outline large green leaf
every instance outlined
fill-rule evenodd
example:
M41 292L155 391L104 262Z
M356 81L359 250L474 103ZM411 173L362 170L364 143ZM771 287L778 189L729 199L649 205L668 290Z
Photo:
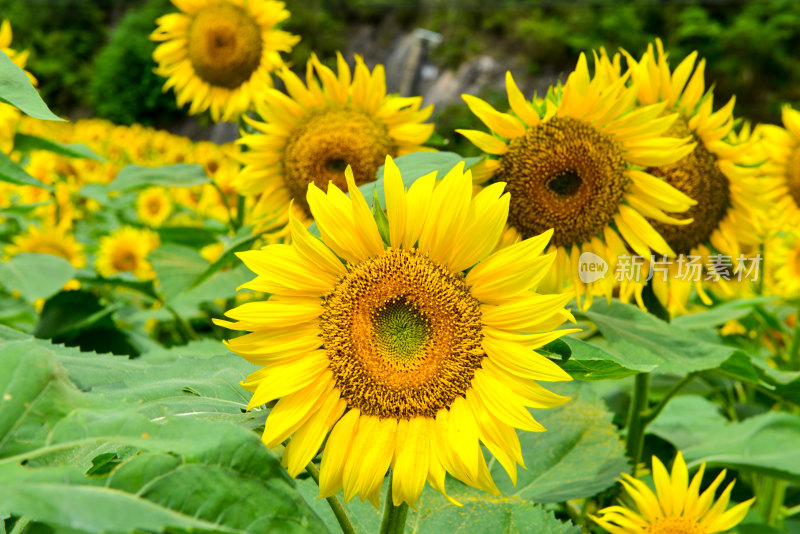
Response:
M129 165L120 170L116 177L108 187L113 190L119 190L126 191L151 186L180 187L189 187L210 182L202 165L192 164L176 164L158 167L145 167L137 165Z
M328 532L325 526L303 500L273 454L260 441L258 435L236 424L235 417L204 419L193 414L171 415L167 409L156 418L132 410L141 404L139 385L155 382L153 372L168 380L169 365L150 370L146 365L107 355L85 354L0 328L0 338L8 340L0 346L0 479L0 517L9 514L62 529L76 529L83 532L130 532L136 530L164 531L174 527L225 532ZM90 386L83 393L73 385L61 364L73 368L72 375L100 380L99 368L106 368L105 388ZM190 375L191 365L182 366L180 359L174 364ZM212 364L196 374L208 374ZM199 390L188 395L200 400ZM226 369L221 361L212 366ZM173 378L182 374L174 369ZM187 376L182 383L192 383Z
M46 185L26 172L20 165L12 160L4 153L0 152L0 181L11 183L17 185L25 185L44 188L52 191L52 187Z
M534 410L534 417L548 430L543 433L518 432L527 469L519 469L516 488L512 484L503 468L496 461L492 469L492 473L502 493L537 502L556 502L592 496L612 486L622 472L630 472L623 447L615 427L611 422L612 415L598 397L585 385L565 384L558 388L548 384L548 388L573 397L571 401L557 408L545 410Z
M690 372L714 369L730 358L737 349L723 344L713 331L705 331L698 329L690 331L665 322L633 306L614 300L610 305L603 302L596 303L590 310L576 313L595 324L608 343L608 347L604 347L611 360L627 369L643 372L655 371L683 376Z
M197 277L206 270L208 263L196 250L184 246L167 243L149 254L149 258L157 275L161 289L167 301L171 300L176 296L189 288Z
M20 133L16 133L14 139L14 150L25 152L37 150L43 150L64 156L70 157L92 159L98 161L106 161L84 144L66 144L43 138L36 136Z
M693 396L684 396L672 400L648 429L681 449L688 462L698 463L703 460L712 465L754 471L800 483L800 416L783 412L769 412L737 422L727 422L713 403L701 397Z
M42 99L23 70L14 64L4 52L0 49L0 101L11 104L32 117L44 120L62 121L63 120L52 113Z
M614 356L593 342L586 342L571 336L566 336L559 339L562 348L566 350L566 354L555 354L549 351L549 345L541 351L551 356L567 357L558 362L564 370L577 380L593 381L600 380L615 380L636 374L641 371L629 369L619 364Z
M48 254L34 253L20 253L5 262L0 263L0 284L10 291L17 290L24 299L31 302L37 299L50 297L59 291L76 273L76 269L66 260L60 257Z
M754 308L768 303L774 301L775 297L757 297L759 298L733 300L716 306L706 311L675 317L672 321L674 325L684 328L690 329L707 328L721 325L732 320L738 320L752 313Z

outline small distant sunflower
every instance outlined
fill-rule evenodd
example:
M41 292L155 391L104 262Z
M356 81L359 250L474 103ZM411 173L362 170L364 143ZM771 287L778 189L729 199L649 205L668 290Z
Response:
M159 245L159 235L149 230L126 226L118 229L100 239L96 263L96 269L102 276L109 277L121 273L129 272L141 280L146 280L154 277L154 272L151 265L147 260L147 255Z
M764 175L776 183L770 194L773 203L769 214L773 222L783 222L785 227L796 228L800 223L800 112L787 105L782 108L782 117L783 127L759 124L758 129L764 140L762 146L767 156L767 160L764 165Z
M179 107L191 101L189 113L194 114L209 110L213 120L237 120L240 115L249 109L254 99L267 88L272 87L271 73L285 64L279 52L289 52L301 37L276 29L277 25L290 17L284 3L270 0L171 0L181 12L162 16L157 21L158 27L151 35L151 40L163 42L154 50L153 58L158 63L157 74L167 78L164 91L174 86Z
M621 482L631 499L635 502L638 512L623 506L611 506L599 511L599 517L591 516L594 521L611 534L713 534L727 531L739 523L744 518L755 499L740 503L726 511L735 481L729 484L715 503L714 498L717 489L726 476L726 470L722 471L706 490L700 494L700 487L705 469L704 461L689 484L688 470L682 454L678 452L670 475L659 459L654 456L652 460L653 476L656 489L656 494L643 482L624 473Z
M70 262L75 268L82 268L86 266L86 258L83 245L70 233L65 228L56 226L43 230L36 226L30 225L25 233L13 237L12 244L6 245L5 251L10 257L23 252L49 254L63 258Z
M735 97L717 111L713 111L713 92L705 90L704 73L705 60L697 61L697 52L690 54L672 71L660 40L656 40L655 51L651 44L639 62L627 55L633 81L637 88L640 105L667 104L665 112L678 112L679 117L668 130L668 134L693 139L695 149L684 158L671 164L649 166L646 170L698 202L680 216L684 223L676 225L672 216L667 221L647 214L650 223L659 232L681 260L694 256L701 258L704 266L712 255L720 254L730 258L735 270L737 257L760 243L760 230L757 217L763 206L763 184L757 176L762 155L749 127L738 133L733 131ZM703 288L705 275L691 281L679 276L679 262L672 262L667 280L657 276L653 278L653 291L671 312L684 311L693 284L705 304L711 303ZM734 288L724 282L714 287L726 293L733 294ZM642 291L640 283L635 290Z
M469 95L462 95L472 112L491 129L493 135L473 130L457 130L490 156L473 167L478 184L504 182L511 197L509 224L516 233L526 238L552 228L554 232L550 250L557 251L556 264L545 286L557 291L572 284L580 307L580 295L587 294L586 307L595 291L610 298L614 283L613 270L618 256L630 254L630 250L648 259L652 253L669 254L673 251L660 233L645 217L655 217L669 223L677 222L663 212L687 210L694 201L644 168L669 164L685 156L693 147L686 138L661 137L677 118L677 114L664 114L665 102L634 109L636 96L635 89L626 87L627 75L619 75L619 57L595 56L595 76L590 76L585 55L581 54L576 68L564 84L545 99L526 100L509 72L505 78L511 113L501 113L483 100ZM612 274L588 287L579 279L579 257L587 252L598 255L609 265Z
M139 219L148 226L156 228L162 225L169 217L172 212L173 206L172 201L166 188L157 186L147 188L139 193L136 202L136 209Z
M360 56L356 56L354 75L339 53L337 59L338 76L314 56L307 65L306 83L287 68L277 73L287 88L288 96L276 90L266 90L262 102L257 103L256 110L264 122L246 119L260 134L245 135L238 141L249 149L240 155L244 165L237 184L241 194L261 196L256 210L261 214L278 217L285 226L287 214L286 206L294 199L295 215L307 221L311 212L305 199L307 187L311 182L323 189L331 182L346 191L343 175L344 167L351 166L357 186L375 180L376 174L386 155L397 156L426 149L422 146L433 132L433 124L424 124L433 111L432 105L420 110L422 98L387 95L383 65L377 65L371 74Z
M249 409L278 399L267 419L262 440L272 449L290 438L283 459L293 477L303 470L325 443L320 472L320 496L331 496L343 488L346 501L357 495L377 506L384 476L391 465L394 505L406 502L414 506L426 482L444 494L445 472L474 487L497 493L480 444L484 444L516 482L516 465L523 462L516 430L544 431L525 407L550 408L568 400L545 389L536 382L571 380L560 367L532 350L573 330L553 330L571 315L563 308L569 297L536 293L534 289L553 263L554 255L542 255L552 231L495 251L508 212L508 195L502 195L503 184L488 187L473 197L471 177L460 164L436 184L433 173L416 181L406 193L397 165L387 156L385 167L386 213L378 212L378 226L348 167L345 173L350 198L334 183L324 192L311 182L306 198L322 237L314 238L293 215L288 216L293 244L276 244L238 255L258 276L243 287L272 294L268 301L250 302L226 313L238 322L219 322L225 327L252 332L227 342L230 349L262 368L249 375L243 386L253 393Z

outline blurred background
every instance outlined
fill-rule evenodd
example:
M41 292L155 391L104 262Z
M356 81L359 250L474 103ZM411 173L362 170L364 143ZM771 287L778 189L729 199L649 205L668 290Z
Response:
M574 66L580 52L603 46L611 53L621 47L638 56L655 37L661 37L675 64L694 49L707 60L706 81L714 84L719 107L733 94L737 95L736 116L759 122L778 122L781 103L800 104L800 3L795 0L615 1L593 0L466 0L462 1L287 0L291 17L283 28L304 38L288 58L301 71L312 50L329 65L339 49L351 63L353 53L363 54L368 65L386 64L388 90L421 95L436 106L434 117L440 147L470 155L477 149L451 132L454 128L482 128L460 99L463 92L479 95L496 105L503 105L504 72L509 69L527 96L563 78ZM14 48L31 50L28 68L37 75L44 99L57 114L71 118L101 117L119 124L143 123L197 139L215 139L209 119L187 117L185 111L176 110L174 94L160 91L164 81L153 73L152 52L156 45L148 39L158 16L175 10L168 0L0 0L0 17L9 19L14 29Z

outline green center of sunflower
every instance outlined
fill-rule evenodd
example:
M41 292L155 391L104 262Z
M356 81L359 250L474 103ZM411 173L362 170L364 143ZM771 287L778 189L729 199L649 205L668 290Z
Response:
M680 516L672 516L670 517L664 517L656 519L643 531L647 534L706 534L706 530L700 526L697 522L688 518Z
M675 163L665 166L647 169L648 173L658 177L663 177L665 181L698 202L687 211L677 215L681 218L694 218L690 225L678 225L662 223L654 220L649 221L652 225L664 238L676 254L690 254L695 247L708 241L711 235L727 213L730 202L730 185L728 179L719 168L717 157L707 149L701 140L695 137L697 145L692 153ZM680 117L665 135L676 137L685 137L694 135L684 118Z
M619 143L585 122L571 118L554 118L530 130L525 135L511 141L493 181L507 182L506 188L510 193L509 223L526 238L554 228L553 241L554 245L568 247L588 240L602 231L616 212L624 194L628 179L625 174L628 167Z
M483 358L480 304L470 293L463 279L415 250L387 249L383 254L349 266L349 270L325 298L320 323L324 344L337 387L351 409L359 409L362 414L388 418L434 417L439 410L448 408L457 397L464 396Z
M789 192L796 205L800 208L800 147L796 147L792 152L789 158L787 168L787 184Z
M188 31L188 55L193 68L200 78L212 85L232 89L238 87L250 78L260 65L263 45L260 28L255 20L242 8L230 3L214 3L200 10L193 18Z
M326 192L328 183L332 182L345 192L347 187L343 172L349 164L352 169L355 181L359 185L375 180L377 171L384 162L386 155L396 156L397 149L385 125L378 120L359 111L347 108L326 109L311 116L294 134L287 143L284 158L285 181L293 199L309 213L306 199L307 186L312 182Z

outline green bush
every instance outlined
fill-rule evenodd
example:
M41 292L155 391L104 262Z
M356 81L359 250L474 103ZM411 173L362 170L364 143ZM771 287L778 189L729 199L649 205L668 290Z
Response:
M173 92L163 93L162 88L165 80L152 72L156 65L151 56L157 44L149 39L149 34L156 28L155 19L171 10L171 3L167 0L151 0L140 9L134 9L125 14L118 27L114 30L108 43L95 57L93 63L93 75L88 86L88 99L97 116L105 118L119 124L139 123L163 126L181 117L185 114L177 109Z

